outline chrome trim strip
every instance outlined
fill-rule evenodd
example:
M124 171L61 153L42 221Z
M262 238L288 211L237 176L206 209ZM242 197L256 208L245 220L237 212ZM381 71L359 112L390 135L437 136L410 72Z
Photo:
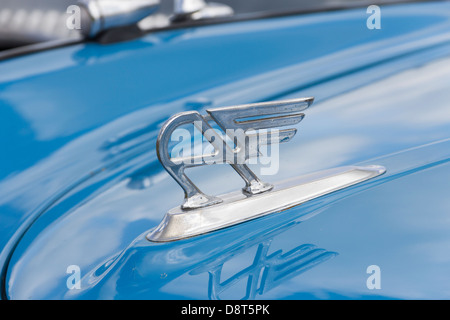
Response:
M93 38L102 32L115 28L133 25L138 23L141 20L155 12L159 9L160 0L79 0L78 3L82 9L82 33L89 38Z

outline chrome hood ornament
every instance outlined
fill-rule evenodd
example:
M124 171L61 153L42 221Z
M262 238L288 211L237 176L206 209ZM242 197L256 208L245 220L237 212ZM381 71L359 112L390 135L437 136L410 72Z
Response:
M182 205L169 211L159 226L146 237L151 241L161 242L177 240L198 235L292 207L326 194L358 183L384 173L385 169L380 166L356 167L343 167L297 178L290 182L274 185L262 181L247 165L248 160L261 156L261 147L265 145L274 145L290 141L298 130L292 127L300 122L305 116L302 112L312 104L314 97L298 99L250 104L206 110L206 116L196 111L188 111L174 115L162 126L157 141L157 152L159 160L166 170L182 188L185 194L185 199ZM245 185L241 192L233 192L219 197L205 194L187 177L184 169L220 163L225 163L230 165L244 181ZM183 126L193 124L211 146L211 152L198 155L181 156L170 154L169 143L175 130ZM216 126L219 130L215 130L212 126ZM291 127L279 130L282 127Z
M206 110L207 115L203 116L195 111L179 113L170 118L162 127L157 142L157 153L160 161L164 167L183 189L185 193L185 201L181 209L195 209L221 203L223 199L207 195L200 191L186 175L184 170L188 168L219 163L229 163L245 182L244 193L250 195L262 193L271 190L273 186L260 180L245 163L248 159L259 155L258 146L247 141L254 141L259 138L259 144L266 144L288 142L298 131L294 128L278 131L278 141L262 140L254 130L274 128L297 124L303 119L304 115L301 111L305 110L313 102L313 98L306 98L293 100L252 104ZM186 158L171 159L168 146L172 134L179 126L193 123L206 139L215 149L213 154ZM227 134L223 137L209 125L209 121L214 121ZM224 138L234 139L234 148L227 144Z

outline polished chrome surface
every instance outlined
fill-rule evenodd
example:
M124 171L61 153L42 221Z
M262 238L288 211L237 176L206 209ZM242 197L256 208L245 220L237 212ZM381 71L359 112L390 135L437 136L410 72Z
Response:
M245 182L243 193L251 195L270 191L273 186L260 180L244 162L259 155L259 145L279 143L290 141L296 132L295 128L285 129L269 135L262 135L267 138L258 142L251 138L260 137L256 130L288 126L297 124L304 118L304 114L299 112L308 108L312 104L313 97L280 101L259 103L211 109L207 110L208 116L203 116L196 111L182 112L171 117L161 128L157 141L157 152L159 160L167 171L185 191L185 199L182 209L194 209L221 203L222 199L204 194L185 174L185 169L225 161L234 169ZM178 127L192 123L215 149L213 154L181 158L171 158L168 144L173 133ZM210 125L207 121L215 121L231 140L235 141L235 136L231 135L241 130L243 139L237 138L236 145L231 148L220 135ZM255 141L255 143L246 143L246 141Z
M160 0L80 0L79 3L82 9L82 31L85 36L90 37L94 37L103 31L113 28L124 26L133 25L137 23L144 18L155 12L159 8Z
M382 174L387 170L381 166L367 166L363 167L352 166L333 169L297 178L278 185L270 192L251 196L240 193L232 193L222 196L224 202L218 205L194 210L184 210L180 207L174 208L167 213L160 225L147 236L148 240L156 242L164 242L178 240L195 236L230 226L259 217L291 208L313 199L362 182Z
M188 14L193 13L203 8L206 4L204 0L175 0L174 3L174 12L176 15L183 14Z
M212 2L208 3L203 0L175 0L174 5L174 15L172 19L175 21L180 20L198 20L214 18L232 16L234 13L233 9L229 6L224 4Z

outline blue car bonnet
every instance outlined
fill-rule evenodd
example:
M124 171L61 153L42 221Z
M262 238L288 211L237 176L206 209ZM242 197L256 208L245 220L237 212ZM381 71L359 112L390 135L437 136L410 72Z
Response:
M0 138L4 150L0 162L0 238L3 296L12 299L102 299L135 298L140 299L297 298L449 298L446 281L450 262L446 256L450 236L448 230L450 164L450 109L450 3L439 2L382 6L382 30L368 30L366 8L255 20L156 32L131 41L106 45L89 42L11 59L0 62ZM144 238L148 231L157 226L166 211L180 204L184 193L159 164L155 149L156 137L163 122L176 112L255 102L305 97L317 98L291 143L280 146L281 158L277 175L266 177L270 182L338 166L373 163L387 167L386 175L283 212L198 237L165 244L153 244ZM212 195L240 189L242 183L228 166L212 166L193 171L191 178ZM367 266L379 265L383 273L382 290L374 291L366 288ZM67 267L78 265L82 276L81 289L67 289Z

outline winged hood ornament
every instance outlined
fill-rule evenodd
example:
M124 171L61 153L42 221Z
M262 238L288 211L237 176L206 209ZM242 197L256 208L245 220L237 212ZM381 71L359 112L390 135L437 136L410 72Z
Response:
M244 193L252 195L266 192L272 189L273 185L261 181L250 169L245 163L250 158L259 154L258 146L246 141L255 141L259 138L258 144L267 144L287 142L296 134L297 129L293 128L277 131L276 139L261 139L255 130L276 128L295 125L301 121L305 116L302 112L310 106L315 98L311 98L259 103L211 109L206 110L207 115L202 115L196 111L190 111L177 114L171 117L162 127L157 142L157 153L160 161L164 167L183 189L185 194L185 199L182 209L192 209L209 206L222 202L220 198L204 194L185 174L185 169L200 166L222 162L228 163L239 175L245 181ZM175 129L186 124L194 124L210 144L216 149L214 154L198 157L193 156L175 161L171 158L168 146L170 138ZM232 139L239 135L235 133L240 131L241 139L236 139L234 149L209 125L212 120Z
M297 134L297 129L293 127L305 118L304 111L314 102L314 97L296 99L249 104L209 109L203 115L196 111L188 111L177 114L168 119L161 129L157 141L157 152L160 162L171 176L184 189L185 199L182 205L169 211L159 226L146 237L152 241L172 241L194 236L229 226L264 215L284 210L323 195L361 182L384 173L385 169L380 166L356 167L343 167L297 178L293 182L276 185L264 182L248 167L247 161L262 154L260 150L263 145L275 145L289 141ZM244 181L245 185L241 191L219 196L208 195L200 190L187 176L185 170L189 168L209 165L218 163L228 163ZM169 149L172 134L181 126L193 124L213 148L212 152L206 154L182 156L173 155Z

